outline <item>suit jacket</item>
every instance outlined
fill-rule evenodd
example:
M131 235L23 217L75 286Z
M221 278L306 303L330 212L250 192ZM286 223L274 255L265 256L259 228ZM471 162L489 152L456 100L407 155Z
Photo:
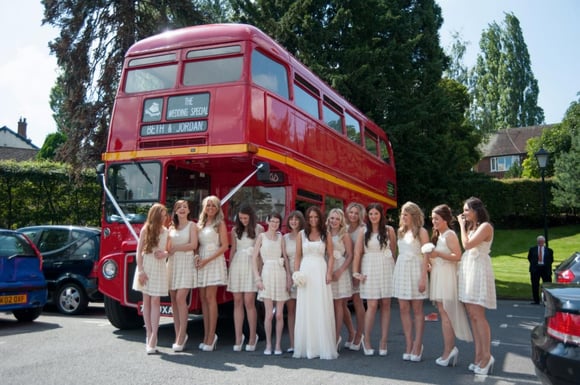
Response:
M528 259L530 264L529 267L529 272L535 271L539 268L548 268L551 272L551 266L553 262L553 250L545 245L544 248L544 254L543 258L544 262L543 266L538 265L538 245L530 248L528 254Z

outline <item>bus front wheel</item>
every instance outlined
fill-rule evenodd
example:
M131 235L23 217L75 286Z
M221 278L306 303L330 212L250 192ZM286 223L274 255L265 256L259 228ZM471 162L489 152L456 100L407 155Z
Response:
M143 327L144 323L143 318L138 314L136 309L123 306L117 301L109 297L105 296L104 299L104 308L108 319L113 326L121 330L137 329Z

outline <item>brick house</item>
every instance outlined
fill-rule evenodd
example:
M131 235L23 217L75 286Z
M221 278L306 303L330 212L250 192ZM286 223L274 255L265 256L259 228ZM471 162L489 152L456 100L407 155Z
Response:
M0 127L0 160L6 160L25 161L34 159L39 150L39 148L33 144L30 139L27 138L27 124L26 119L21 118L18 122L18 128L17 133L5 126Z
M482 154L481 159L474 168L475 171L483 173L499 179L503 178L506 172L516 163L521 165L523 160L527 158L527 142L529 138L540 137L543 131L552 127L552 125L536 125L538 126L520 127L504 129L492 134L486 142L480 145L480 150Z

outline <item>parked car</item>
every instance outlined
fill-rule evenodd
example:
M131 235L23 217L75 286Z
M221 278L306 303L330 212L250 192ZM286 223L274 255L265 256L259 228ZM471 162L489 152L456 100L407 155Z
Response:
M577 251L568 258L558 265L554 271L555 279L556 282L567 283L580 283L580 252Z
M47 284L42 271L42 256L36 247L25 235L9 230L0 229L0 312L12 312L18 321L25 322L30 322L39 317L47 300Z
M92 227L57 225L43 225L21 228L16 230L26 235L36 244L43 257L43 271L48 284L49 296L49 301L55 304L59 312L68 315L82 314L86 311L89 301L102 301L102 294L98 291L97 276L97 270L100 240L100 228Z
M578 385L580 377L580 284L574 283L569 284L553 283L548 283L543 286L543 299L545 306L545 315L544 322L533 329L531 337L532 351L532 358L536 373L544 385Z

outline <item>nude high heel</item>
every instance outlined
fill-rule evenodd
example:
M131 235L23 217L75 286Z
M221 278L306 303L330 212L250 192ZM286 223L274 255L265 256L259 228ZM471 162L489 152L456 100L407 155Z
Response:
M245 335L243 334L242 333L241 343L238 345L233 345L233 351L240 352L242 350L242 346L244 343L245 339Z
M254 345L246 344L245 350L248 352L252 352L256 350L256 348L259 338L259 337L256 333L256 339Z

